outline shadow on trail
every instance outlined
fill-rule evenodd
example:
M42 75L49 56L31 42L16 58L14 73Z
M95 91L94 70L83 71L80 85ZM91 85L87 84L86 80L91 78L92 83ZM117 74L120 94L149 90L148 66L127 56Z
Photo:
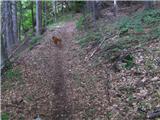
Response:
M66 83L64 79L63 66L62 68L63 64L63 60L62 56L63 52L62 48L58 47L56 47L55 56L55 68L54 66L55 71L54 76L56 78L52 78L54 79L53 91L55 95L55 97L53 101L54 105L55 105L54 108L55 108L52 113L52 117L54 117L51 119L58 120L66 120L70 118L71 107L70 107L68 103L66 87Z

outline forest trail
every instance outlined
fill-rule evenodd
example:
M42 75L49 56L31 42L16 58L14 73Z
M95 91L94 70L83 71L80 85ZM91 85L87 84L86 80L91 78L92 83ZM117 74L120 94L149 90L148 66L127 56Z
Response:
M19 106L15 111L14 107L9 106L7 107L8 102L2 107L7 110L12 111L11 118L16 119L23 117L27 120L35 118L37 114L44 120L64 120L71 119L71 114L70 114L72 106L68 97L68 88L71 88L67 85L68 73L67 64L68 60L70 60L68 52L71 47L73 43L75 28L74 22L69 22L62 26L53 30L47 31L40 44L36 45L31 51L24 52L20 57L16 63L17 68L22 70L22 75L23 83L15 88L9 93L10 98L6 99L8 98L7 92L4 92L4 100L4 104L9 99L10 103L14 104L15 102ZM52 36L59 36L62 40L62 48L55 45L52 41Z

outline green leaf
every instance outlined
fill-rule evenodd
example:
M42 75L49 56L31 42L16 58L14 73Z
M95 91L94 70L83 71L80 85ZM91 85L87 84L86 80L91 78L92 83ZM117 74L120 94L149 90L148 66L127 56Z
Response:
M9 113L5 113L7 112L3 113L2 114L2 120L9 120Z

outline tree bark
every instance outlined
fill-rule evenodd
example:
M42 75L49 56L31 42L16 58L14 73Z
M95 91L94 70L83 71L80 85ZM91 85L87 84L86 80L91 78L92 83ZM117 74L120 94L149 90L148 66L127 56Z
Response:
M56 1L52 1L52 8L53 18L53 22L56 22L57 20L57 2Z
M114 11L114 15L116 18L117 14L117 0L114 0L114 9L113 7Z
M5 24L5 28L4 32L5 30L4 36L4 40L6 43L7 50L10 54L13 45L14 43L13 27L12 14L12 2L10 1L3 1L4 7L3 11L4 9L4 15L3 24Z
M145 9L149 9L153 8L153 1L145 1Z
M1 9L1 67L2 69L4 65L6 60L8 59L7 47L5 39L6 38L5 34L6 36L5 29L6 31L5 27L6 29L6 25L5 21L6 23L5 18L5 10L4 10L6 6L4 2L2 2Z
M36 0L36 35L40 35L42 32L42 1Z
M57 19L57 2L55 0L55 23Z
M14 41L17 45L18 43L18 31L17 18L17 2L15 0L13 1L12 2L12 15L13 25L13 29Z
M63 4L64 2L62 0L61 5L62 16L64 13L64 9Z
M18 29L19 33L18 31L19 38L19 41L21 41L21 30L22 22L21 24L22 14L22 5L20 0L19 2L20 9L19 12L20 12L19 19L19 31Z
M46 29L47 23L47 8L46 5L47 7L46 3L47 4L45 0L44 2L44 26Z

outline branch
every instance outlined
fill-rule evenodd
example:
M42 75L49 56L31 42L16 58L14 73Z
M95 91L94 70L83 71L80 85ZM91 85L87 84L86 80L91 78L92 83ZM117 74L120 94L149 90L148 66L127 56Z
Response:
M105 40L113 38L111 39L113 39L117 37L117 35L113 34L115 35L111 34L113 35L110 35L104 38L101 42L94 50L89 56L90 57L86 56L85 59L85 61L88 61L99 49L103 44Z
M148 112L147 117L147 118L151 119L158 118L160 117L160 108L157 109L152 112Z

